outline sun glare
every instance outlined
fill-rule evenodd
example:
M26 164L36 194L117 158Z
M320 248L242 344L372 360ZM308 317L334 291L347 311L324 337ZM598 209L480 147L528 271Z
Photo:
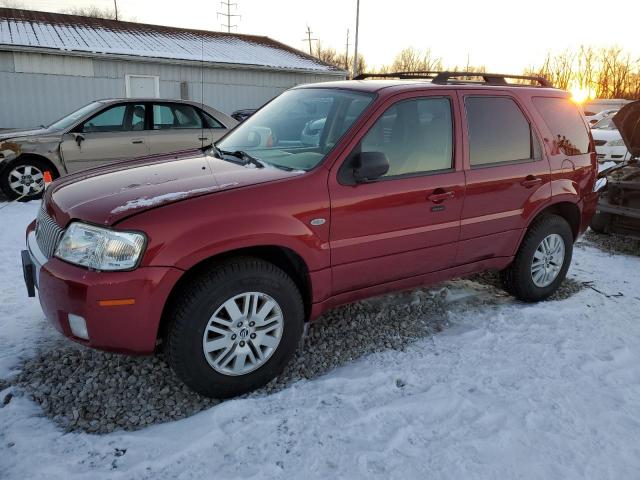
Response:
M593 89L581 87L574 87L569 90L572 96L572 100L576 103L581 104L590 99L595 98L595 93Z

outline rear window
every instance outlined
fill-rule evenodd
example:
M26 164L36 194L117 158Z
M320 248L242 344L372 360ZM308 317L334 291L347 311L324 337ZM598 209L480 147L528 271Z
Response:
M532 99L534 104L554 136L554 147L558 148L566 155L577 155L589 152L589 138L587 128L583 119L577 108L570 100L564 98L536 97Z

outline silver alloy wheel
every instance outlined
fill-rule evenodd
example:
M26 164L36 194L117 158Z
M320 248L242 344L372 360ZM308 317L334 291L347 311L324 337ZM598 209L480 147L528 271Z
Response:
M20 196L37 195L44 189L44 176L42 171L38 168L32 165L21 165L16 167L9 172L8 182L11 189Z
M558 276L564 262L565 252L565 247L564 240L559 234L550 234L543 239L535 251L532 262L531 271L533 282L537 287L543 288L549 286Z
M255 370L264 364L274 353L282 337L284 324L282 311L278 303L269 295L259 292L246 292L228 299L212 315L203 334L203 350L206 360L213 369L220 373L232 376L243 375Z

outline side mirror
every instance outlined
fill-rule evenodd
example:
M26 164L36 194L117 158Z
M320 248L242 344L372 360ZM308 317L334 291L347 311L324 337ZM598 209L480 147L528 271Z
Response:
M82 142L85 140L85 136L79 133L74 133L71 135L73 135L78 147L80 147Z
M386 174L389 169L389 160L383 152L375 151L370 152L362 152L356 155L353 161L353 177L356 183L364 183L378 178Z

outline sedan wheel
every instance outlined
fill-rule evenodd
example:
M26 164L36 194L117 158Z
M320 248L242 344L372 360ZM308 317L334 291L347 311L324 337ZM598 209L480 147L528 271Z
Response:
M19 197L26 197L40 194L44 189L44 174L37 166L25 164L17 166L9 171L8 178L8 184L12 191Z

